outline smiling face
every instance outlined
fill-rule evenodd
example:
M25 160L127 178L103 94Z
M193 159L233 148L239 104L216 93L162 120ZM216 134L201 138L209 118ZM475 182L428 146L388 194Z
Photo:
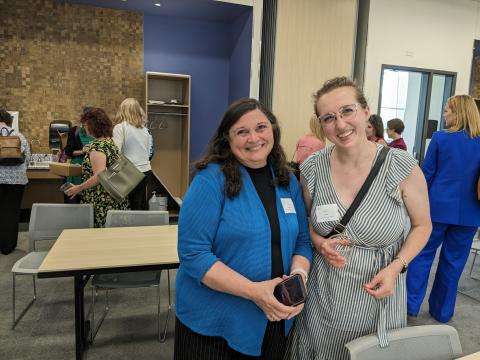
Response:
M245 166L252 168L261 168L267 164L267 159L274 145L274 139L272 125L264 113L257 109L244 114L229 130L229 143L232 152L239 162Z
M336 145L342 147L352 147L366 140L366 128L367 120L370 115L368 107L365 110L361 105L357 105L356 115L348 118L341 118L337 112L344 106L358 103L355 94L355 89L349 86L345 86L333 90L321 96L318 100L316 105L318 114L321 116L328 113L336 113L336 120L331 123L322 123L322 128L327 138Z
M449 102L447 102L447 103L444 110L445 126L447 129L454 125L455 123L456 118L456 114L452 111L452 109L449 104Z

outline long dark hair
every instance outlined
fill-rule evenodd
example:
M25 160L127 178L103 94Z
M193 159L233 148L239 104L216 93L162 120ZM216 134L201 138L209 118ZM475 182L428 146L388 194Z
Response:
M249 98L243 98L231 104L223 116L222 120L213 137L209 142L206 155L193 166L198 170L206 168L211 163L218 163L225 177L225 191L227 196L231 198L235 197L240 191L242 184L242 180L239 162L232 152L229 143L229 131L234 124L244 115L249 112L258 109L267 117L272 126L274 141L273 147L268 157L267 161L273 168L275 175L274 184L285 187L289 185L289 173L291 169L289 168L284 151L280 144L280 130L276 117L265 106L255 99Z
M369 118L368 120L369 122L372 126L374 130L376 138L381 137L383 138L384 134L384 132L383 121L381 117L381 116L376 114L372 114Z

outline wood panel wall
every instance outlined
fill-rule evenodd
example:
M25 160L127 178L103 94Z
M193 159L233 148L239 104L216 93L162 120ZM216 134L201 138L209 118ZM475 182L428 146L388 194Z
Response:
M77 124L83 106L90 105L104 108L110 116L114 116L121 101L127 97L135 97L143 103L144 95L143 51L143 15L139 13L87 6L73 5L53 0L0 0L0 93L0 106L4 106L9 110L20 111L20 130L31 142L34 152L48 152L48 128L51 121L57 119L67 119Z
M341 75L352 76L353 68L357 6L357 0L278 0L278 7L274 84L273 103L272 107L281 124L282 134L282 144L290 159L293 155L296 142L303 135L310 132L308 125L310 117L313 112L312 94L319 89L325 80Z

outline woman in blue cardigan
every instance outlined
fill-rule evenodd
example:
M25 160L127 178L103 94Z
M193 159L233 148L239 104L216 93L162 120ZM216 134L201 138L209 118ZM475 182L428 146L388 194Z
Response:
M433 230L428 243L410 265L407 278L408 312L412 317L418 314L426 292L430 270L438 247L442 246L434 283L429 298L429 312L439 322L447 322L453 317L458 283L469 254L473 237L480 223L480 202L477 198L477 183L480 173L480 116L474 100L469 95L459 95L448 99L444 113L446 129L433 134L422 168L428 184Z
M291 319L303 309L303 305L292 307L281 304L273 295L274 287L288 274L299 273L306 283L312 255L306 213L299 184L289 170L284 152L280 145L280 131L276 117L255 99L241 99L229 107L210 143L205 157L196 164L197 171L182 205L179 218L179 237L178 250L180 262L176 286L176 308L175 359L240 359L254 356L260 359L283 359L286 335L291 327Z

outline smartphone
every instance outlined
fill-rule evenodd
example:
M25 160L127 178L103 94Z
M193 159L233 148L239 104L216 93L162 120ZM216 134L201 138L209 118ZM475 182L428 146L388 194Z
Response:
M64 192L64 191L73 186L75 185L71 184L73 183L67 182L65 183L60 187L60 191Z
M305 302L306 298L306 289L302 278L300 274L294 274L277 285L274 290L274 295L278 301L285 305L290 306L296 306Z

